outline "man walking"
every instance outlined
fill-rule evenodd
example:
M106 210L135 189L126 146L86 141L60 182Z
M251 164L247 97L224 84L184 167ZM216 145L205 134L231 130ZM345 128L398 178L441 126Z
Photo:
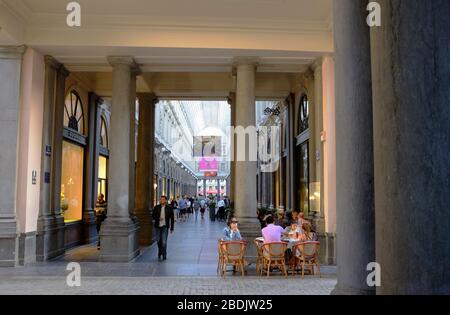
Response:
M159 205L154 208L152 216L155 223L156 238L158 246L158 259L167 260L167 244L168 232L173 233L174 229L174 214L173 210L170 205L167 204L167 196L161 196Z

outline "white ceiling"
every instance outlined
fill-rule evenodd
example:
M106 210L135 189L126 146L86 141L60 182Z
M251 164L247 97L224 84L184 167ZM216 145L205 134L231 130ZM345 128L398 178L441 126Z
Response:
M321 22L329 19L331 15L332 5L332 0L215 0L97 0L78 0L82 8L82 10L89 14L100 15L142 15L150 17L171 16L185 17L222 18L226 19L233 18L268 20L287 20L300 21L304 20ZM65 7L68 1L54 0L21 0L31 13L43 13L60 14L65 13Z
M53 0L0 0L0 42L23 44L33 47L44 54L49 54L66 64L70 71L111 71L105 57L109 55L131 55L144 67L144 71L216 71L229 71L235 56L256 56L261 58L260 72L301 72L320 55L333 52L331 21L333 0L109 0L80 0L82 27L73 29L66 25L66 6L69 1Z

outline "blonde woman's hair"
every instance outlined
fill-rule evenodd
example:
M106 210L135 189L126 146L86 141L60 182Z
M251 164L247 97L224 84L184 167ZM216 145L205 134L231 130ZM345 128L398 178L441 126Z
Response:
M310 224L305 222L305 223L302 224L302 228L304 232L305 237L306 235L307 240L311 240L311 235L310 237L311 231L311 226Z

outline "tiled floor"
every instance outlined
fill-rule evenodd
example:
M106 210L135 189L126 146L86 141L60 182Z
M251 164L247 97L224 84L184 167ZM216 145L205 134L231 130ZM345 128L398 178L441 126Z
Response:
M219 222L212 222L191 217L188 222L176 222L175 233L169 236L168 245L168 260L163 262L158 261L156 244L142 250L142 254L131 263L98 263L99 252L95 246L83 246L67 252L65 256L50 262L37 263L23 267L11 268L0 268L0 294L18 293L27 294L45 293L90 294L102 293L113 294L117 293L128 294L272 294L329 294L336 283L335 267L323 266L321 270L323 275L322 279L309 276L304 279L290 276L288 280L276 274L269 279L256 276L255 265L248 265L246 278L230 272L226 280L217 276L217 242L225 225ZM81 288L70 288L66 285L67 267L68 262L79 262L81 267L82 284ZM270 287L270 292L266 291Z

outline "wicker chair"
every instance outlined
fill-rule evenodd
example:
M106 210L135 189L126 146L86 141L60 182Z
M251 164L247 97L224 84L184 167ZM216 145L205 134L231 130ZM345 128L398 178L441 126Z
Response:
M310 265L311 269L311 274L313 275L315 274L314 270L314 266L316 266L318 271L319 277L321 277L319 261L318 260L318 255L320 247L320 242L301 242L303 243L296 244L293 248L293 252L295 256L294 262L292 266L292 273L295 277L297 267L300 263L302 271L302 278L304 277L305 267Z
M261 275L263 270L262 268L263 262L263 252L261 244L262 243L255 239L254 242L254 244L257 250L256 270L257 273Z
M219 240L218 243L218 261L217 272L220 273L218 272L222 273L223 265L223 244L226 242L222 240Z
M221 247L222 255L222 270L221 274L224 278L226 275L226 269L227 265L232 265L241 269L242 276L246 275L245 274L244 266L246 263L244 256L247 246L247 242L243 241L231 241L229 242L223 242Z
M267 268L267 277L271 276L270 275L270 267L276 267L281 268L283 273L287 278L286 262L285 257L285 253L287 249L287 244L282 242L275 242L273 243L267 243L263 244L262 248L263 254L263 269Z

